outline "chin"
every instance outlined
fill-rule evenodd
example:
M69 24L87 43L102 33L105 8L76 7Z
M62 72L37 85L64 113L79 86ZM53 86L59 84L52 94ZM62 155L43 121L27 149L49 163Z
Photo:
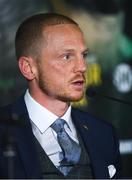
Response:
M59 99L64 102L73 102L80 101L84 96L84 92L71 92L73 93L70 92L68 93L64 93L66 94L62 93L64 94L58 96L58 100Z
M79 98L73 98L69 101L74 102L80 101L83 97Z
M83 94L79 94L81 95L77 95L63 96L59 97L60 100L66 102L75 102L81 100L83 98Z
M76 95L72 96L70 101L74 102L79 101L83 98L84 94L80 94L82 95Z

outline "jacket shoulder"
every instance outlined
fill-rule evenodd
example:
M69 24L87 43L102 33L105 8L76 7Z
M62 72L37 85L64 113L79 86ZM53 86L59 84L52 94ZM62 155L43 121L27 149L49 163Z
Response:
M113 129L114 128L112 124L105 119L101 119L101 118L94 116L96 115L91 114L88 112L87 111L76 108L73 107L73 112L77 118L81 120L82 121L84 122L82 123L87 123L91 125L92 126L96 127L97 125L98 129L100 127L108 129L107 128Z

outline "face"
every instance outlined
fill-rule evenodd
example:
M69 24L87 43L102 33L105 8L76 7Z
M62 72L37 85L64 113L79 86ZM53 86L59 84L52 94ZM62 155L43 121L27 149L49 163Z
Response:
M67 102L72 101L76 101L81 99L84 93L86 64L87 49L85 46L83 35L79 28L74 25L68 24L65 24L61 25L48 26L44 32L45 41L46 39L45 45L42 49L41 53L40 58L37 64L37 73L36 82L40 90L50 98L56 99Z

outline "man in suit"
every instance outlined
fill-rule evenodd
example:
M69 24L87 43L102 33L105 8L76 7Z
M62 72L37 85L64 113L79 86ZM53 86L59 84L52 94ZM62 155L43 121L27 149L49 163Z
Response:
M84 39L83 34L77 23L68 17L62 15L50 13L38 14L28 18L20 26L16 34L15 45L19 68L22 74L28 80L28 88L23 96L14 103L0 109L0 118L1 122L0 131L0 178L23 178L66 179L111 178L120 178L120 157L117 138L112 126L107 123L90 116L89 114L76 109L72 108L70 102L77 101L83 97L85 86L86 58L88 51ZM57 132L58 125L56 123L58 119L60 124L64 123L61 131Z

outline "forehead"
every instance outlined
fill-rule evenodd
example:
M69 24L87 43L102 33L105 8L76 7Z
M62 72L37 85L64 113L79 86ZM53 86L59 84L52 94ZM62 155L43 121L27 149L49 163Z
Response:
M65 44L76 43L83 44L83 45L85 44L84 39L83 33L82 32L79 27L73 24L58 24L60 25L55 25L46 27L43 32L44 38L47 42L47 44L62 44L60 43L67 45Z
M81 29L79 28L80 27L74 24L56 24L58 25L53 25L45 27L44 30L44 31L48 33L49 31L50 33L55 31L57 32L60 31L67 29L65 30L70 30L77 31L81 32Z

